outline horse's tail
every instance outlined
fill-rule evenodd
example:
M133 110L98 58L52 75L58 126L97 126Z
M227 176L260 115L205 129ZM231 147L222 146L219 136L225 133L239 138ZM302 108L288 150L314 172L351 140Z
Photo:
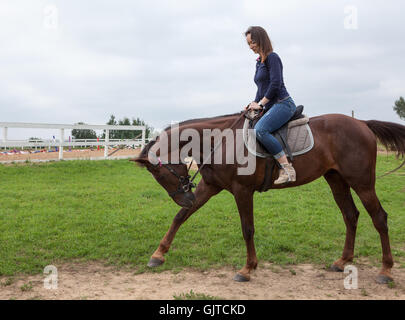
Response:
M368 121L364 121L371 130L383 145L390 151L397 151L397 157L404 158L405 152L405 126L397 123L372 120Z

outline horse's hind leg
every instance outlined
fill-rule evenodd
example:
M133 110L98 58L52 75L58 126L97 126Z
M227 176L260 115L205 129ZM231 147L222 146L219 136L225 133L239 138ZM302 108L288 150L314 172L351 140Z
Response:
M202 206L214 195L221 191L221 189L217 187L212 185L206 184L203 178L199 183L195 191L195 196L196 200L194 204L191 208L182 208L176 215L173 221L171 226L161 241L158 248L153 254L150 259L148 265L150 267L155 267L160 265L164 263L164 254L167 253L176 234L181 225L196 211Z
M333 263L331 269L335 271L343 271L346 263L352 261L354 256L354 250L355 238L359 213L355 205L350 191L350 187L337 171L332 170L323 175L331 188L335 200L343 216L346 226L346 239L342 257Z
M381 205L376 194L374 187L359 187L353 186L354 191L355 190L369 214L372 219L374 225L380 236L382 248L382 264L383 262L382 268L377 278L377 283L387 283L393 280L391 273L391 269L393 265L393 260L391 252L388 231L387 218L387 214Z

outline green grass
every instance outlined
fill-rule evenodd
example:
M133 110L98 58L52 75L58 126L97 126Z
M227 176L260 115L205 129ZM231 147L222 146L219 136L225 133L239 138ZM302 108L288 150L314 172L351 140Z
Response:
M192 291L191 289L189 293L182 293L178 295L173 295L174 300L223 300L219 297L211 296L212 295L207 295L203 293L196 293Z
M42 273L44 266L63 262L96 260L115 265L127 265L139 272L147 271L146 264L170 225L179 208L147 171L126 160L102 161L90 161L82 160L34 164L0 165L0 275L31 274ZM328 265L341 255L345 236L345 225L327 184L323 178L301 187L255 194L255 241L258 259L279 264L315 263ZM169 252L166 256L166 263L157 270L179 270L185 267L190 267L200 270L223 266L242 267L247 256L236 205L231 194L223 191L212 199L189 219L179 230ZM377 194L388 215L392 248L395 261L403 266L405 231L405 169L377 180ZM355 201L361 213L356 241L355 256L368 257L376 265L381 259L381 247L379 237L368 215L354 193ZM392 156L380 155L377 164L377 175L393 169L401 163Z

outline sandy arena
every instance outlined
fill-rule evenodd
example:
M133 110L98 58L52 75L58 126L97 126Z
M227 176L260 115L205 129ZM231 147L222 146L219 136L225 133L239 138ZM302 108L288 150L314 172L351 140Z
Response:
M38 153L26 153L22 154L18 153L12 155L0 153L0 164L13 163L19 163L27 161L35 162L52 161L58 161L59 157L59 152L40 152ZM64 150L63 157L65 159L78 159L84 160L88 159L92 160L97 159L104 159L104 149L98 150L94 149L94 150L87 149L85 150L74 150L70 151ZM141 151L140 147L136 149L123 149L119 150L115 149L110 149L108 154L111 154L110 159L115 159L137 157ZM198 168L194 161L190 169L197 170ZM192 159L187 157L185 160L188 165Z
M297 300L405 300L405 269L393 267L394 284L388 285L377 284L375 280L378 271L378 267L371 267L368 262L354 264L358 270L358 289L345 289L344 280L349 274L327 271L322 267L309 264L293 265L283 267L263 262L254 273L250 282L239 283L232 280L236 271L231 268L224 268L205 271L185 270L178 272L165 271L160 273L149 272L137 274L135 270L128 267L120 269L94 262L86 264L55 264L58 272L58 289L44 289L44 280L46 276L42 274L31 276L0 277L0 299L10 299L95 300L101 299L106 300L126 299L145 300L170 300L188 293L202 294L220 299L245 300L278 300L282 299Z
M0 153L0 163L16 161L14 162L29 161L47 161L58 160L59 156L59 152L40 152L38 153L26 153L6 154ZM65 149L63 153L63 159L85 159L104 158L104 149L97 150L97 149L92 150L88 149L84 150L75 150L69 151ZM139 155L141 149L123 149L117 151L111 155L112 158L116 157L135 156ZM110 149L109 154L115 151L117 149Z

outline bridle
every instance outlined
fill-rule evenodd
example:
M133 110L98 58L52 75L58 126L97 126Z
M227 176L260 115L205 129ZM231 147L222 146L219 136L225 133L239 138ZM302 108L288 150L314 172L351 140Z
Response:
M197 186L193 182L197 175L206 164L210 160L212 155L215 151L222 143L222 139L215 147L211 149L210 155L205 159L192 178L189 174L190 169L193 161L191 161L187 170L187 176L183 176L178 174L169 164L162 163L161 159L157 157L158 163L154 166L164 167L173 175L178 178L178 182L177 190L172 192L168 193L170 197L174 197L175 195L191 191ZM229 129L232 129L243 116L247 114L245 110L234 122Z
M191 189L197 186L192 182L193 180L190 181L190 175L188 174L192 164L192 161L191 161L187 170L187 176L179 175L174 169L169 166L169 164L163 164L159 157L157 166L164 167L172 174L178 178L178 182L177 190L173 192L168 193L170 197L174 197L176 195L181 193L185 193L193 190Z

